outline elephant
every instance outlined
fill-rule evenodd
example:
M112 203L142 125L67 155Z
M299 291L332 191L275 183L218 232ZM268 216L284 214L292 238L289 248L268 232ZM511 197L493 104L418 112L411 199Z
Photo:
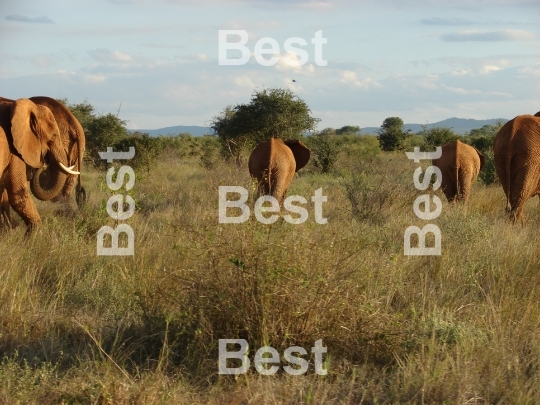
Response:
M67 175L58 168L54 161L37 170L33 170L29 177L32 193L39 199L43 201L68 201L77 181L76 190L76 201L79 208L83 205L86 199L86 193L84 187L82 187L80 176ZM74 166L76 172L80 172L82 168L82 164L85 148L85 135L82 126L68 108L63 104L57 100L49 97L39 96L28 98L37 105L42 105L48 107L52 113L59 127L61 140L68 154L68 166ZM15 101L6 98L0 97L0 103L11 103Z
M524 224L523 206L528 199L536 195L540 195L540 114L536 115L520 115L509 121L502 127L495 137L493 146L495 169L506 196L506 210L510 215L512 222L518 221Z
M27 167L38 169L44 166L46 155L50 163L58 165L59 169L69 175L79 175L80 173L67 166L68 162L68 155L60 136L60 131L52 112L48 107L36 104L28 99L19 99L10 103L0 103L0 195L7 191L10 205L21 217L27 226L27 235L33 231L41 222L39 214L28 190L27 173Z
M466 202L469 198L471 186L477 178L480 171L484 165L484 156L477 149L458 140L442 145L442 154L440 158L432 160L432 164L440 169L442 174L441 187L449 203L450 202Z
M308 163L310 156L310 151L300 140L288 140L284 141L278 138L271 138L270 140L259 142L252 152L249 159L248 164L250 175L258 180L258 193L264 195L270 195L276 198L280 204L283 202L288 188L293 178L295 172L302 168Z

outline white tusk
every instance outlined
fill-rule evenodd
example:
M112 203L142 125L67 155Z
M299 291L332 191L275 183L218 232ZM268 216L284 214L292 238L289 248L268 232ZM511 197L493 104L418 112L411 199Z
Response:
M58 162L61 169L65 172L69 174L75 175L79 175L81 173L79 172L75 171L72 169L76 166L74 165L68 168L63 164L60 162Z

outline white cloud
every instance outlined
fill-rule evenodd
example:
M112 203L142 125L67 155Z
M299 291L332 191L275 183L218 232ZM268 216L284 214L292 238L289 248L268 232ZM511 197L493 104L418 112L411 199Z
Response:
M522 30L504 29L505 30L489 31L469 30L458 32L459 33L444 34L439 37L446 42L455 42L478 41L494 42L509 41L524 41L537 39L539 35Z
M422 88L429 90L433 90L438 88L439 86L439 76L434 74L427 74L426 76L417 81L416 85Z
M84 83L89 84L95 84L104 82L106 80L106 76L102 75L94 74L87 74L83 76Z
M234 79L234 83L239 86L241 87L245 87L253 89L254 87L255 89L255 85L248 76L242 76L241 77L237 77Z
M469 90L459 87L453 87L442 84L441 87L451 92L464 95L471 95L480 94L481 92L482 91L476 90Z
M452 75L461 76L466 75L471 73L471 70L467 68L460 68L452 70Z
M340 82L344 84L351 84L358 87L365 89L369 87L379 87L382 85L378 82L368 77L361 80L358 78L357 73L353 71L346 70L339 72L341 78Z
M102 48L100 49L96 49L90 52L91 57L98 61L103 62L113 63L122 62L129 62L133 60L132 56L126 53L118 51L113 51L106 49Z
M536 64L538 65L524 67L519 69L520 73L527 75L538 76L540 76L540 64Z
M480 74L487 74L501 70L498 66L492 65L484 65L480 70Z

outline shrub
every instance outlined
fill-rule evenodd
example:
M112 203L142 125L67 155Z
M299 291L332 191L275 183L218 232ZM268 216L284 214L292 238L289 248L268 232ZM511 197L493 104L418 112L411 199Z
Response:
M142 168L146 167L147 172L150 172L150 168L156 161L162 149L159 140L156 138L151 137L146 133L137 133L123 138L114 144L114 150L119 151L128 151L130 147L135 147L135 156L129 162L130 166L137 168Z
M338 159L341 149L341 143L334 137L323 132L310 136L307 141L307 145L311 152L311 159L316 167L323 173L327 173L333 170Z
M423 128L420 134L424 137L422 145L422 150L429 151L434 150L437 146L441 146L443 145L462 138L461 136L457 134L449 128L433 127L429 128L425 125L421 127Z
M201 149L200 156L200 164L206 169L210 169L214 167L219 158L220 154L220 147L219 142L217 138L213 136L206 136L201 139L200 145Z
M384 120L378 132L377 138L380 144L380 148L384 151L404 150L404 141L410 136L409 131L411 130L403 131L403 126L404 124L402 119L398 117L389 117Z

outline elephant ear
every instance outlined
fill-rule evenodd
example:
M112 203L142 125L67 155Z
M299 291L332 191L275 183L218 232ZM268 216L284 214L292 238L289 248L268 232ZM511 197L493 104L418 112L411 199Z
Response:
M40 140L40 134L39 111L36 105L31 101L27 99L19 99L12 104L11 119L11 131L13 139L13 146L20 155L26 164L34 168L39 168L43 166L42 148Z
M309 162L310 156L310 151L301 141L297 140L287 140L283 142L291 149L294 156L296 163L296 171L302 168Z
M480 161L480 167L479 171L481 171L484 165L485 161L484 162L484 157L483 155L477 148L473 147L476 151L479 157Z

